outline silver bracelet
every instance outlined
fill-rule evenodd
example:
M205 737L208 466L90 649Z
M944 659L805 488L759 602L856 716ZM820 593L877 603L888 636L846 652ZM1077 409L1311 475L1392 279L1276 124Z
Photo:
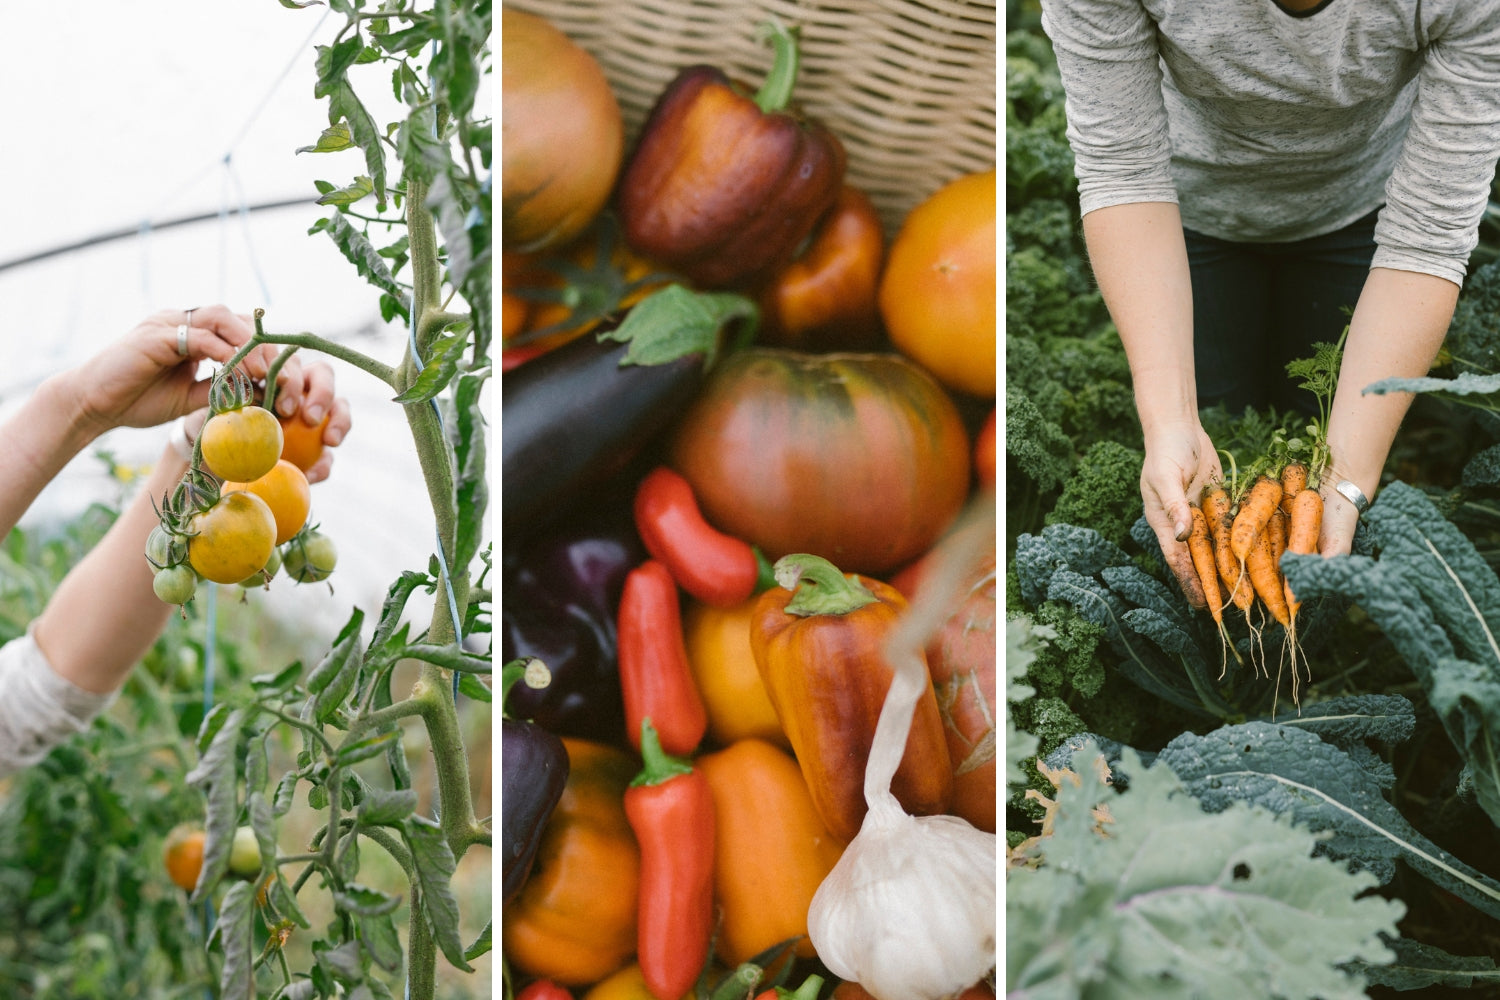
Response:
M178 419L173 425L169 438L169 444L184 462L191 462L193 457L194 443L188 436L185 425L185 417Z
M1344 478L1335 484L1334 489L1343 496L1355 507L1358 514L1363 515L1370 505L1370 501L1355 483Z

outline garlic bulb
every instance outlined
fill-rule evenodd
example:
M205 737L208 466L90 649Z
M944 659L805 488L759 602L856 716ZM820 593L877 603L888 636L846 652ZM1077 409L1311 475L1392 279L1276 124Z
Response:
M821 960L835 975L856 981L877 1000L938 1000L955 996L981 979L996 965L996 838L953 816L911 817L899 810L869 813L859 833L814 896L808 915L809 936Z
M866 767L864 790L869 809L859 832L815 894L808 913L809 937L823 963L839 977L857 982L877 1000L947 1000L977 982L996 965L997 838L954 816L910 817L890 792L891 780L901 760L917 699L930 681L921 651L959 592L959 582L973 561L996 541L992 501L957 528L916 603L903 616L886 643L887 658L896 672L881 712Z

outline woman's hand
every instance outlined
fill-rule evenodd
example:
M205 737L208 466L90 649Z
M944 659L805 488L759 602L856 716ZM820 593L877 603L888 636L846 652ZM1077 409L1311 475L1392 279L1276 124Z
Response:
M216 305L192 310L185 357L178 353L178 327L189 319L185 310L165 310L141 322L135 329L66 375L80 425L95 436L118 426L147 427L164 423L207 406L209 380L197 378L200 361L225 362L249 340L254 331L251 318ZM277 411L284 416L298 411L311 384L296 354L279 370ZM249 354L242 365L252 379L263 379L280 349L275 345L262 345Z
M1185 542L1192 524L1188 497L1198 497L1205 484L1221 477L1222 473L1216 450L1199 422L1195 421L1162 426L1146 442L1146 454L1141 475L1141 488L1145 517L1156 535L1168 567L1176 577L1188 601L1195 607L1204 607L1206 601Z

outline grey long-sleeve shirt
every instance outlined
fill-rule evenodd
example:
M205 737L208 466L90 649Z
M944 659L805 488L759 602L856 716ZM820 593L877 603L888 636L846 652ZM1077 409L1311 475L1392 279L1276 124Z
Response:
M1043 28L1053 42L1066 96L1069 141L1074 151L1082 212L1131 202L1177 201L1186 228L1229 241L1289 242L1337 230L1380 206L1373 266L1429 273L1461 284L1500 154L1500 4L1489 0L1328 0L1311 14L1291 15L1272 0L1043 0Z

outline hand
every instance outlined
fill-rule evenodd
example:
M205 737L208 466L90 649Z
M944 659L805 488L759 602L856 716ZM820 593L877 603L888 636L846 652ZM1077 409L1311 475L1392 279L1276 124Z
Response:
M141 322L133 331L66 375L80 424L95 435L119 426L148 427L164 423L208 405L209 380L196 377L201 360L225 362L249 340L254 331L251 319L218 304L193 310L186 359L177 352L177 328L188 318L183 310L165 310ZM284 415L298 411L310 384L297 355L293 355L278 373L278 411ZM275 345L260 345L243 361L243 368L252 379L263 379L280 348Z
M1323 500L1323 515L1321 523L1318 552L1324 556L1345 555L1350 553L1359 515L1353 504L1345 497L1334 489L1334 484L1343 478L1330 467L1323 476L1319 491Z
M289 386L284 379L278 378L276 409L284 421L299 420L311 427L316 427L327 414L329 420L322 433L322 442L330 449L339 445L353 425L348 399L334 396L334 374L332 368L321 360L300 365L301 386ZM328 479L333 461L333 453L326 449L306 473L309 484ZM195 440L208 416L206 406L184 417L184 427L189 441ZM297 399L301 402L293 409L286 403L287 399Z
M1146 519L1155 533L1168 567L1173 572L1190 604L1196 607L1205 607L1206 601L1185 542L1192 525L1188 496L1197 498L1205 484L1222 476L1222 470L1214 446L1199 422L1172 425L1157 432L1146 443L1146 455L1141 474L1141 489Z

